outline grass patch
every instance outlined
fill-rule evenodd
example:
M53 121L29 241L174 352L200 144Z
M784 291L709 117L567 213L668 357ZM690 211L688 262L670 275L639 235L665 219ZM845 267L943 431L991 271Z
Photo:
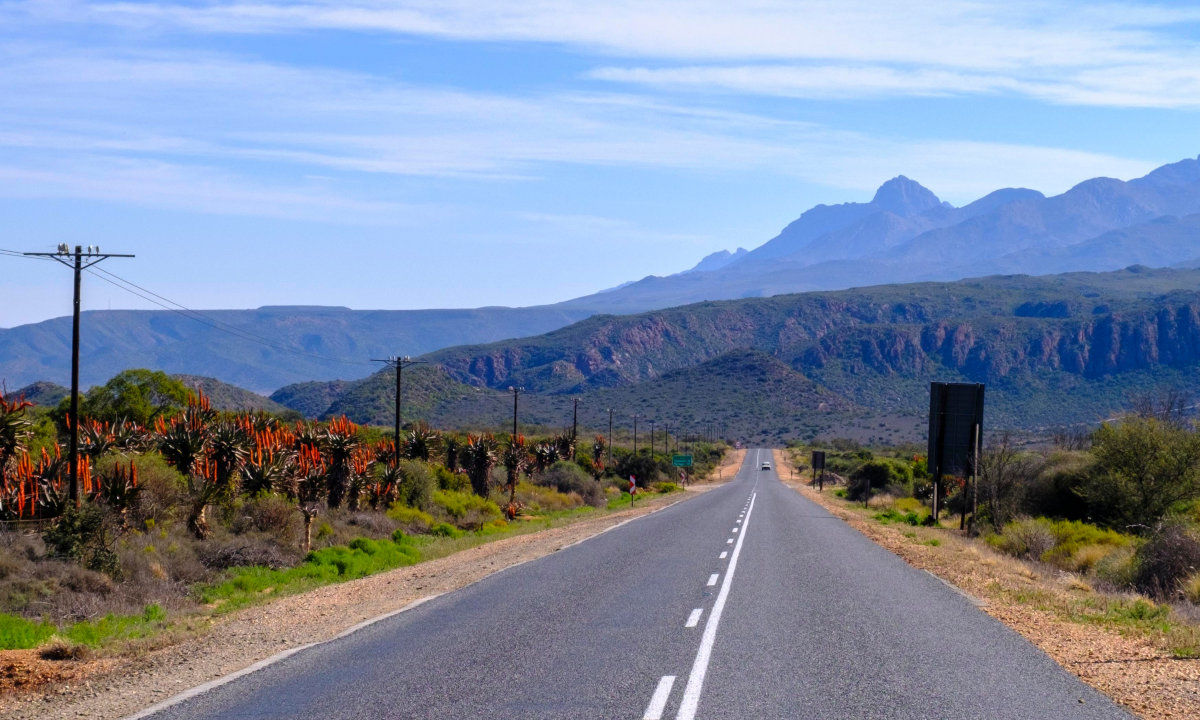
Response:
M165 627L166 614L162 607L156 604L146 606L140 615L118 615L110 614L93 621L82 621L60 628L46 621L35 622L21 617L0 613L0 649L31 649L41 646L56 636L76 644L97 647L113 640L126 640L146 637Z
M0 614L0 649L29 649L37 647L54 635L56 628L53 624L46 622L34 622L21 617L8 614Z

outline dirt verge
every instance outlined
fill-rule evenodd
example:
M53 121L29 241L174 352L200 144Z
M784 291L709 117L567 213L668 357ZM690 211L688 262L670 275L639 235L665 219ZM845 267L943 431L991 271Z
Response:
M1142 718L1200 718L1200 659L1178 660L1144 637L1127 636L1098 624L1065 620L1052 608L1072 605L1072 601L1095 591L1070 573L1050 573L995 551L981 542L960 536L953 531L882 524L833 496L829 488L822 494L797 479L784 481L810 500L819 504L876 543L894 553L914 567L928 571L983 602L982 610L1024 636L1066 669ZM777 468L787 467L783 451L775 450Z
M684 493L646 497L633 508L584 518L547 530L504 538L434 560L284 598L223 617L198 620L199 627L181 631L181 636L161 639L170 645L136 654L95 660L47 662L39 659L35 651L8 651L0 654L0 673L8 675L0 684L0 717L27 720L55 720L69 718L122 718L191 688L224 676L290 648L330 639L362 621L401 609L419 599L456 590L503 569L542 557L634 518L643 516L718 486L714 484L691 484ZM721 476L732 477L729 468L745 454L727 456ZM41 684L36 691L25 689Z

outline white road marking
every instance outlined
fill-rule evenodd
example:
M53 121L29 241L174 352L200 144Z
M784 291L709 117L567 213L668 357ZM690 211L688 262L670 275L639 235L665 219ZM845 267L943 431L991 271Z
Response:
M652 697L644 715L642 720L660 720L663 713L676 677L674 676L663 676L660 680Z
M732 583L737 563L746 533L742 533L733 551L725 577L706 624L698 652L691 670L676 720L694 720L697 710L719 623ZM747 520L747 527L755 496L752 495Z
M719 573L714 573L710 575L706 586L714 586L719 578Z
M724 551L720 553L719 559L723 559L727 558L728 554L728 551Z
M698 624L703 612L703 608L696 608L691 613L685 625L686 628L693 628Z
M735 526L732 530L733 533L737 533L738 532L738 528L736 527Z
M727 539L727 544L733 544L734 540L735 539L729 538L731 539Z

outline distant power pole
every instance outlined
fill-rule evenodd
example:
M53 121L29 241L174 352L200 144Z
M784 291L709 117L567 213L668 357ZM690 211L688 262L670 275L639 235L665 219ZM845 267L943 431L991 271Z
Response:
M518 424L518 399L519 393L523 391L524 387L517 387L509 386L508 390L513 393L513 411L512 438L515 443L517 435Z
M651 455L653 458L655 446L655 428L656 420L652 419L648 419L648 423L650 426L650 435Z
M637 423L639 416L638 412L633 415L633 454L636 458L637 452Z
M607 450L608 462L608 466L612 468L612 453L613 431L613 408L608 408L608 445Z
M73 269L74 281L72 343L71 405L69 426L71 430L69 453L70 482L69 495L76 508L80 508L82 501L78 473L78 465L79 385L80 306L81 302L81 271L111 257L132 258L133 254L102 253L98 246L87 246L86 252L82 246L76 245L73 252L66 243L59 245L54 253L26 252L25 256L47 257L55 260Z
M579 402L578 398L575 398L573 404L573 417L572 432L571 461L575 460L577 440L578 418L578 406Z
M428 361L413 360L408 356L401 357L395 356L385 359L372 359L373 362L381 362L395 368L394 423L394 462L398 464L400 457L400 433L402 421L402 368L417 364L424 364Z

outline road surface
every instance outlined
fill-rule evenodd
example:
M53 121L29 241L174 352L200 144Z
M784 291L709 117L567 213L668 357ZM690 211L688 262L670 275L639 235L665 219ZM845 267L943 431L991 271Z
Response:
M937 578L912 568L778 481L775 471L758 469L772 457L769 450L751 450L733 482L541 559L517 566L332 642L319 645L148 715L156 720L280 718L319 719L581 718L719 719L778 718L1012 719L1125 718L1131 717Z

